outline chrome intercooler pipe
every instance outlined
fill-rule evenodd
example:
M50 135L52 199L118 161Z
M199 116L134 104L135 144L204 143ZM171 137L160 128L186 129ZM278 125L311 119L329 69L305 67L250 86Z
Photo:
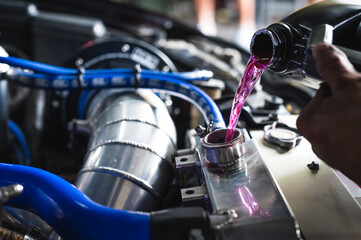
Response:
M91 133L84 164L79 174L75 185L93 200L103 205L119 209L142 211L149 211L157 209L166 192L173 175L170 160L171 155L176 151L176 129L167 109L158 96L148 90L127 91L109 90L97 94L89 104L87 109L87 120Z
M8 91L8 82L1 78L2 77L2 73L6 72L9 67L7 65L1 64L0 65L0 152L6 148L8 144ZM8 56L7 52L0 46L0 56Z

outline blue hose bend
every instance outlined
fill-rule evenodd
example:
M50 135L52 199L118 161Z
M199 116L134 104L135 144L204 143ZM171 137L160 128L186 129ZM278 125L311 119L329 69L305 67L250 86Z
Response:
M10 206L31 211L38 215L45 221L64 239L86 239L90 240L107 239L112 239L118 237L122 239L129 239L150 240L150 217L148 213L134 212L130 212L109 208L98 204L94 202L72 185L63 179L46 171L31 167L18 165L6 164L0 163L0 186L4 186L16 183L23 185L24 189L23 193L18 197L11 200L7 204Z
M167 91L188 100L200 110L207 124L213 122L215 128L225 128L225 124L219 109L211 98L203 91L189 82L200 80L207 80L212 76L212 72L204 70L190 72L176 73L165 73L148 70L143 70L137 73L138 79L135 76L134 70L128 69L110 69L86 70L81 76L80 81L77 70L62 68L21 59L9 57L5 58L0 57L0 62L8 64L12 66L29 69L35 72L24 71L17 68L10 69L6 77L15 83L25 86L37 88L56 90L100 89L109 88L134 88L138 87L142 88L159 89Z

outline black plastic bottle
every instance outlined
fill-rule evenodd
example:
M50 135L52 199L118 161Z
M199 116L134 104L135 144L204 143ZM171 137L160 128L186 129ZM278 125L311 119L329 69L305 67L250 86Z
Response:
M251 54L258 58L270 59L271 62L268 68L273 71L278 72L289 73L297 77L309 75L318 78L319 76L315 67L312 56L312 49L318 42L327 42L338 46L343 50L357 69L361 71L361 1L337 1L333 0L320 2L303 8L286 17L279 22L271 25L264 29L258 30L254 35L251 44Z

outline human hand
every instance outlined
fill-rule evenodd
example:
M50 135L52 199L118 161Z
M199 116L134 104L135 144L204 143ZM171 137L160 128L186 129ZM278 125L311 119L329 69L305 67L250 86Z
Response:
M328 85L321 86L316 95L304 109L297 121L297 126L300 132L311 144L316 155L326 162L332 167L336 168L342 172L357 183L361 184L361 74L356 71L343 52L333 46L322 43L316 46L313 51L313 55L316 62L316 66L321 76Z

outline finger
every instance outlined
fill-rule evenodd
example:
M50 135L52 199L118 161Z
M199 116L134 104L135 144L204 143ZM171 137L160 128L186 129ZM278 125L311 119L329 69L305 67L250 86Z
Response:
M348 60L346 55L340 50L334 46L323 43L316 45L313 51L313 55L316 62L316 66L321 76L330 86L332 92L336 91L346 86L350 80L354 80L349 76L355 75L356 71L350 61Z
M312 135L315 130L313 125L318 121L315 119L323 105L323 101L330 96L330 89L327 84L323 83L320 87L315 96L311 100L309 103L303 110L296 122L297 127L300 131L301 135L306 136Z
M327 84L323 83L318 90L315 95L308 104L303 110L301 115L310 115L307 118L314 116L315 111L317 113L322 104L321 103L332 94L331 93L329 86Z
M312 121L305 121L304 115L300 115L300 116L297 120L297 126L301 135L306 139L308 140L311 145L313 151L320 159L324 159L325 157L325 153L322 144L324 144L325 140L323 137L322 130L318 128L319 124Z
M330 97L331 95L331 90L328 84L324 82L325 83L320 84L320 86L315 95L311 100L309 104L310 106L315 105L319 106L320 102L321 102L326 98Z

